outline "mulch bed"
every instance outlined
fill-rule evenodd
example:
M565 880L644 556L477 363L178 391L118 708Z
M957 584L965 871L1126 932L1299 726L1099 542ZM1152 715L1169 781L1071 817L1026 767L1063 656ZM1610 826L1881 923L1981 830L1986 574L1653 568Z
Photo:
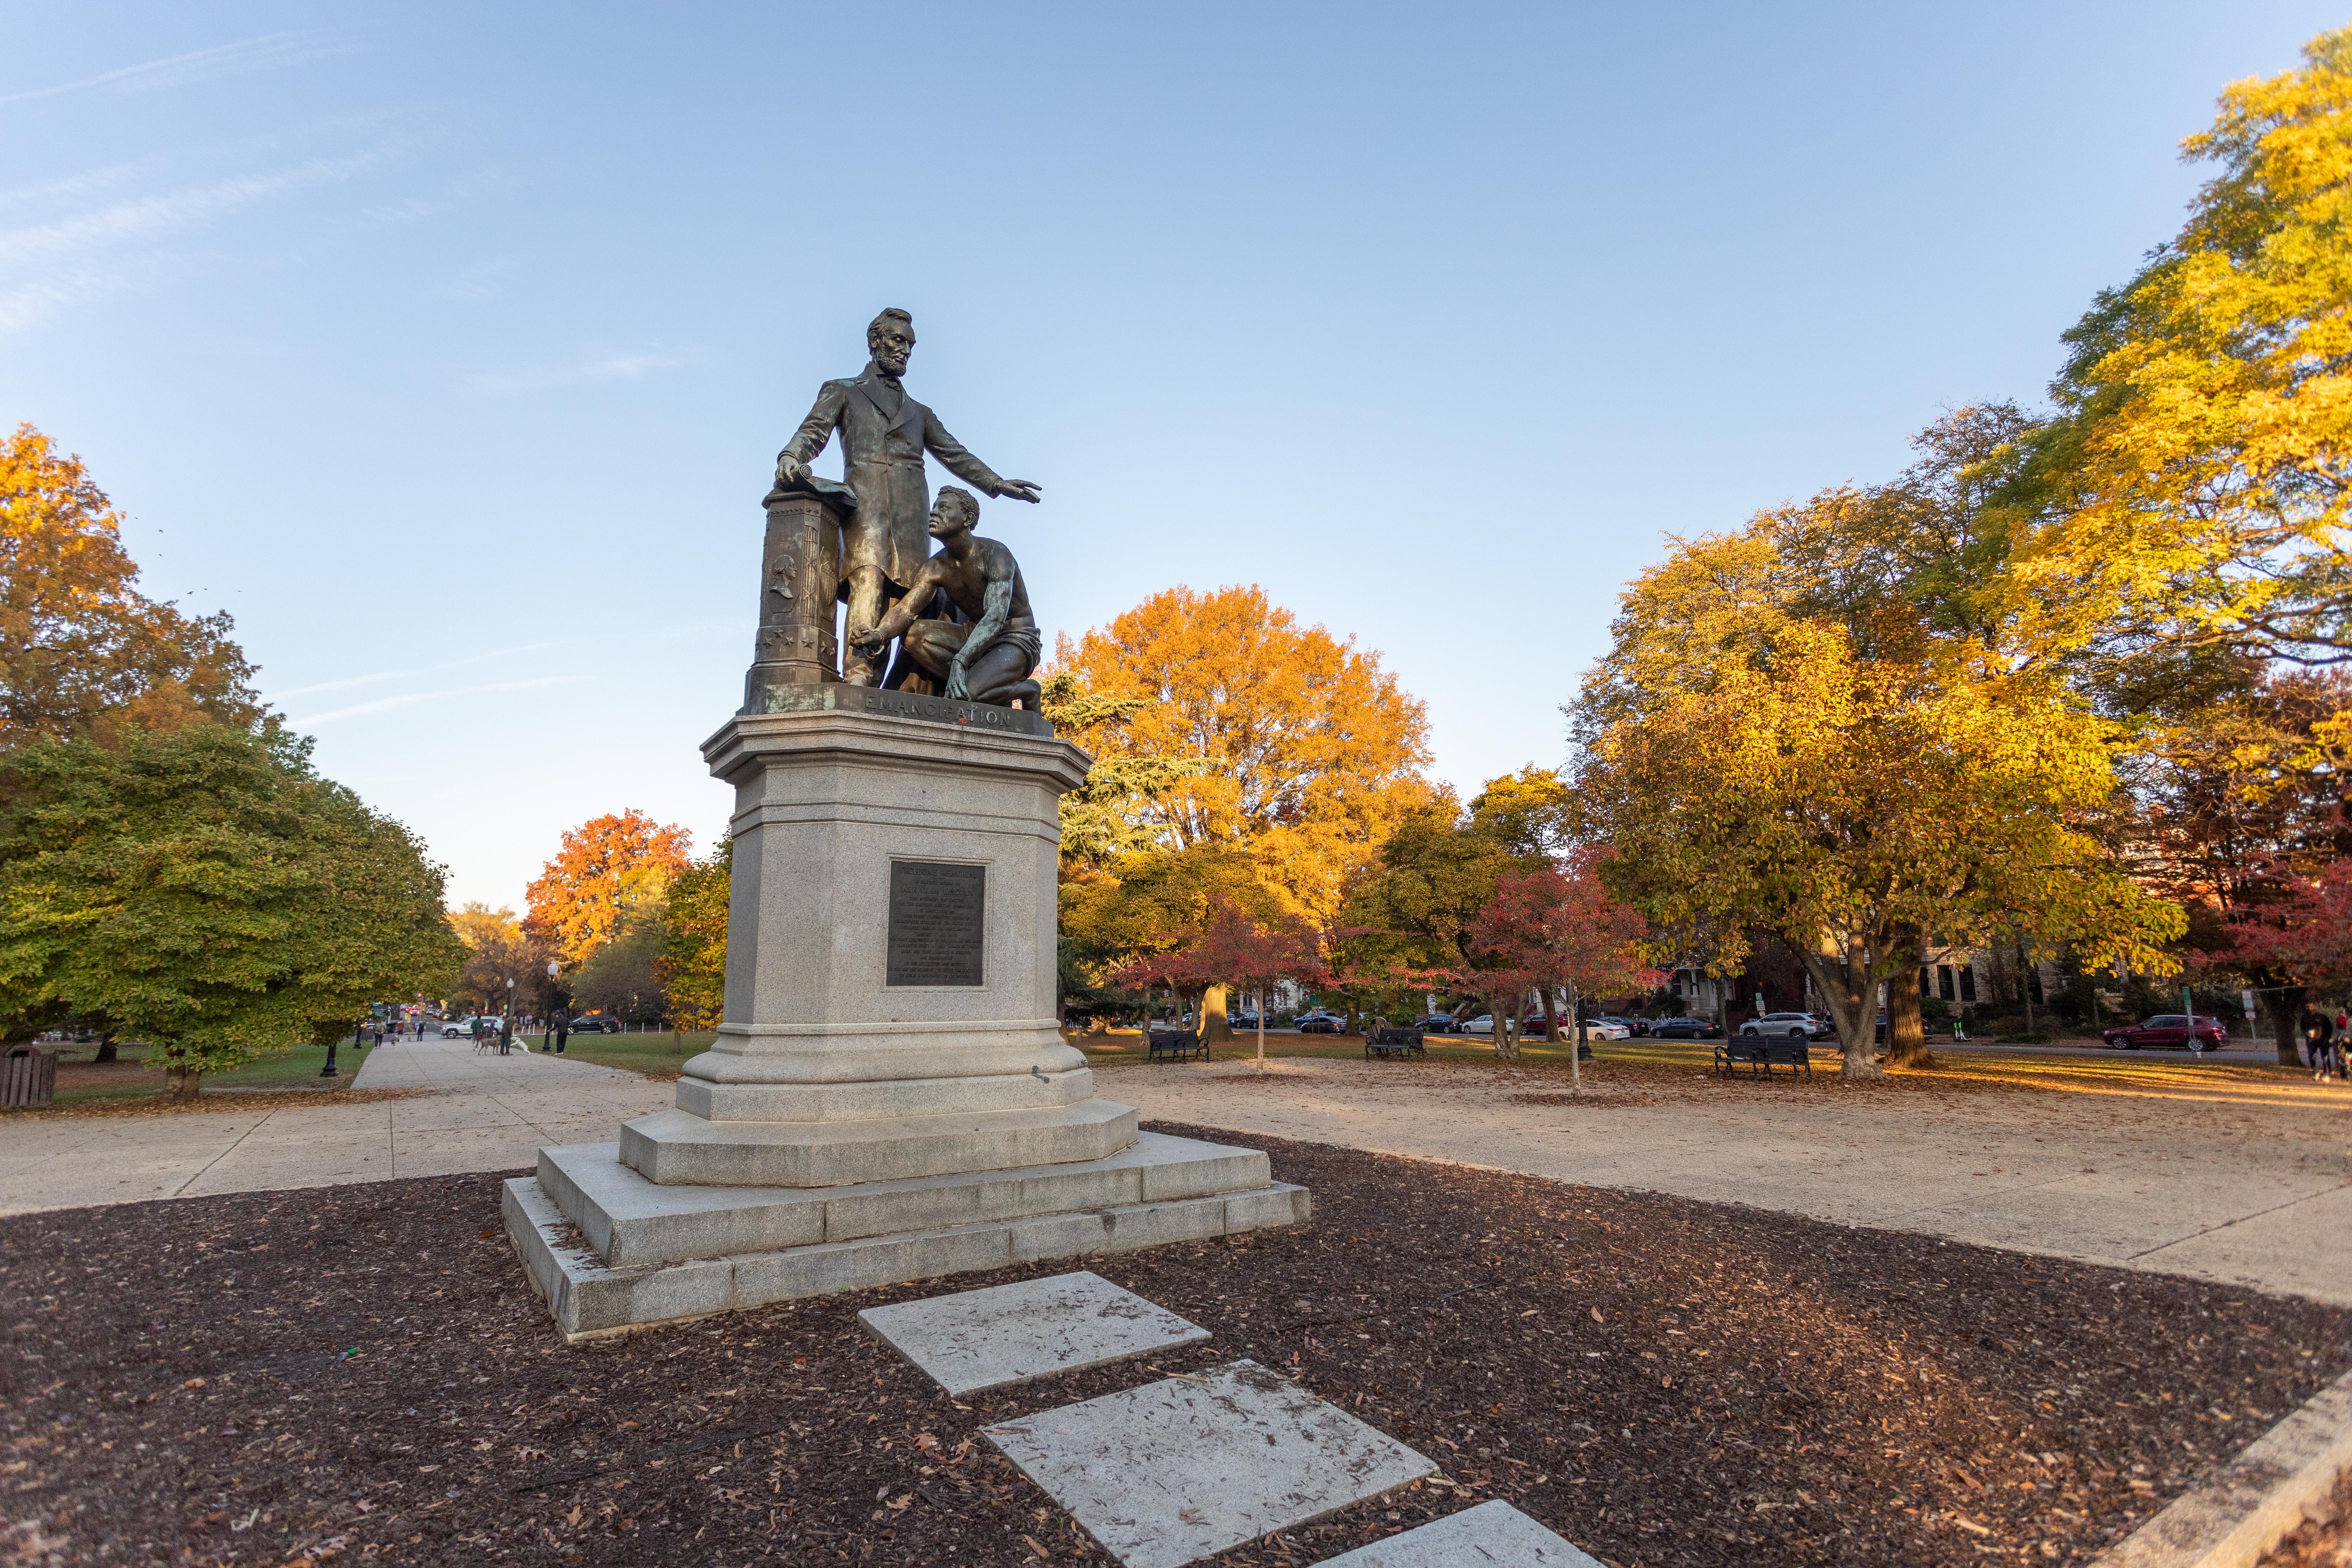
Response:
M1277 1175L1315 1191L1316 1222L1240 1243L1189 1245L1097 1260L1094 1270L1213 1331L1212 1344L1152 1363L1170 1372L1249 1355L1442 1461L1447 1476L1221 1558L1227 1566L1310 1563L1488 1497L1504 1497L1612 1564L2082 1563L2343 1370L2352 1312L2236 1289L1667 1197L1603 1191L1307 1144L1201 1133L1269 1149ZM39 1214L0 1224L0 1560L86 1563L539 1563L1011 1564L1107 1558L977 1434L979 1426L1150 1380L1135 1363L953 1403L856 1324L861 1307L1064 1270L1050 1265L817 1300L566 1348L558 1340L499 1228L496 1177L462 1176Z
M425 1097L448 1092L437 1086L360 1089L349 1088L313 1089L307 1088L248 1090L202 1090L194 1100L178 1099L165 1091L137 1097L103 1097L63 1101L42 1107L15 1107L0 1110L0 1117L68 1118L146 1116L231 1110L285 1109L297 1106L371 1103Z

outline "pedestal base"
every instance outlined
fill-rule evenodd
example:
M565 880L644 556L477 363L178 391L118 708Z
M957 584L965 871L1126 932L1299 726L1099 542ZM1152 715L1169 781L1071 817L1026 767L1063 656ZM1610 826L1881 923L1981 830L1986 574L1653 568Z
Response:
M1145 1133L1129 1147L1101 1161L807 1190L656 1185L620 1162L618 1143L542 1149L537 1177L509 1180L503 1202L508 1234L569 1341L813 1295L1064 1258L1078 1258L1298 1223L1311 1211L1306 1189L1271 1181L1264 1152Z

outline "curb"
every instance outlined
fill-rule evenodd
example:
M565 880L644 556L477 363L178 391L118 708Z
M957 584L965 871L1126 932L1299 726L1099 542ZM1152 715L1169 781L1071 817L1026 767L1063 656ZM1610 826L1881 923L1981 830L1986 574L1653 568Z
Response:
M2283 1419L2207 1480L2195 1485L2128 1537L2094 1560L2091 1568L2249 1568L2301 1522L2306 1507L2330 1491L2341 1472L2352 1467L2352 1373L2345 1374Z

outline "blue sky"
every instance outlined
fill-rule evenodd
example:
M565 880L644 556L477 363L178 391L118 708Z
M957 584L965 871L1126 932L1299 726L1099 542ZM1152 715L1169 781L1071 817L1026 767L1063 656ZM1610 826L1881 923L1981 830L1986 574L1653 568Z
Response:
M1302 617L1375 649L1430 710L1439 774L1463 784L1563 753L1558 707L1606 642L1617 588L1677 533L1735 524L1758 507L1902 467L1907 436L1952 403L2040 395L2065 326L2175 226L2199 176L2175 155L2227 80L2291 68L2305 38L2346 18L2311 3L2049 5L1949 6L1248 5L78 5L19 10L0 77L0 421L29 420L85 458L124 511L150 592L234 614L268 698L317 741L320 766L415 827L452 869L452 897L513 902L567 825L633 805L715 839L730 805L696 750L738 702L755 607L761 491L821 380L861 368L863 324L885 304L916 314L911 387L985 461L1045 486L1045 504L987 503L982 526L1016 549L1048 632L1097 626L1164 585L1256 582Z

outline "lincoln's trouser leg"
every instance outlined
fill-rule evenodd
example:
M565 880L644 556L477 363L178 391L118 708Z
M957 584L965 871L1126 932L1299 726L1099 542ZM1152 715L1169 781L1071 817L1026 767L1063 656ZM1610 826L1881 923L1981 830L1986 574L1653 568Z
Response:
M849 589L846 626L850 629L878 625L886 612L887 580L879 566L852 566L847 577ZM844 643L844 681L853 685L872 686L878 682L887 661L887 647L870 657Z

